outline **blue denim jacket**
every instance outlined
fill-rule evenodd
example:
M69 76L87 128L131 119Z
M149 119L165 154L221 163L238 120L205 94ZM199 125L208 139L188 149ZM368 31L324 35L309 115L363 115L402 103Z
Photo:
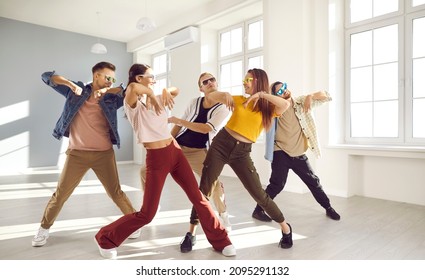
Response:
M69 138L69 128L71 123L77 112L88 98L89 98L92 92L92 84L85 85L81 82L73 82L83 89L82 94L78 96L74 94L69 87L62 85L56 85L51 80L51 76L55 75L55 71L51 72L44 72L41 77L44 83L51 87L66 98L66 99L62 113L54 128L53 135L55 138L60 139L64 136ZM117 111L123 104L123 97L122 92L119 94L106 94L99 100L99 104L102 109L109 124L110 129L109 131L111 142L119 148L120 146L120 140L118 132L117 115Z

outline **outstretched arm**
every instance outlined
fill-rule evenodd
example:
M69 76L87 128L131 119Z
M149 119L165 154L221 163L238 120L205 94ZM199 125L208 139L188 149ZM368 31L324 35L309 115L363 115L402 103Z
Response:
M306 113L307 112L312 108L312 102L315 101L325 101L330 99L330 98L329 94L325 91L318 91L305 96L303 109Z
M180 126L176 125L174 125L170 132L173 137L175 138L179 132L181 128ZM170 121L169 122L170 124Z
M290 105L290 102L283 98L279 96L275 96L269 93L262 91L256 93L252 95L244 102L244 106L247 106L250 102L254 102L254 107L260 98L261 98L266 100L275 105L275 114L280 115L288 109Z
M112 88L108 87L107 87L94 91L94 96L95 98L99 98L106 94L122 94L123 91L122 84L120 86Z
M175 124L178 128L178 129L176 133L177 134L179 130L182 126L196 132L205 134L210 132L211 130L212 132L212 127L206 123L202 123L192 122L182 119L173 116L168 119L169 124L170 123L171 123ZM174 131L174 126L173 129Z
M57 85L63 85L68 87L77 95L81 95L82 91L82 88L77 85L71 81L70 81L62 76L58 75L52 75L51 78L50 78L53 83Z
M216 102L218 102L224 104L228 109L233 111L234 107L234 104L233 97L230 93L226 92L225 92L216 91L209 94L210 99Z
M135 108L138 100L139 96L145 95L149 98L151 99L151 104L154 108L157 114L161 113L162 109L161 105L158 102L156 98L152 89L141 84L137 83L130 83L127 87L126 91L125 100L125 101L131 108Z

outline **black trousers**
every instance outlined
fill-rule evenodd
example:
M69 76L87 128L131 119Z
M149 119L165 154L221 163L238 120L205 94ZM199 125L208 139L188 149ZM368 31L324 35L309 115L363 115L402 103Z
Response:
M273 199L283 190L287 181L288 174L290 169L304 182L311 192L317 202L325 209L330 207L330 201L323 189L319 179L314 173L309 162L308 158L305 154L297 157L292 157L283 151L280 150L273 153L272 170L271 176L269 180L269 184L266 189L266 193ZM256 210L261 210L261 206L257 205Z

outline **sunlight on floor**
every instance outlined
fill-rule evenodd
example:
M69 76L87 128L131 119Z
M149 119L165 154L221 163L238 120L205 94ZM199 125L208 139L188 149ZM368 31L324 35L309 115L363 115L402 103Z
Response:
M152 222L144 227L140 238L133 240L126 240L119 248L118 259L131 259L143 257L152 257L160 259L173 259L166 253L170 246L179 251L178 247L189 226L189 219L191 208L167 211L163 208L158 212ZM281 236L281 231L276 223L259 224L253 221L233 222L229 236L236 249L242 249L268 245L277 246ZM55 236L63 238L85 238L89 235L94 236L100 228L118 219L121 215L99 216L95 217L63 220L57 220L50 231L51 236ZM56 189L57 181L43 181L35 183L9 183L0 185L1 196L0 201L11 200L19 200L43 197L50 197ZM32 238L40 226L39 222L6 226L0 226L0 241L24 238ZM85 195L106 193L99 179L83 180L75 190L73 195ZM198 228L197 242L192 251L214 250L208 241L201 227ZM47 169L28 170L19 173L30 175L56 174L61 170ZM121 185L124 192L140 192L139 187L131 187L127 185ZM178 226L183 229L176 237L176 231L168 231L170 227ZM293 240L308 238L300 235L293 233ZM237 220L235 216L230 215L231 220ZM71 233L73 237L68 237Z
M240 249L249 248L272 244L277 246L278 243L281 236L280 230L270 226L259 226L252 222L252 226L245 228L231 231L229 237L237 250ZM118 258L120 259L133 258L150 255L161 255L161 247L174 246L180 243L183 237L183 233L182 236L158 239L145 240L141 241L128 241L124 244L123 244L119 250ZM196 244L193 248L193 251L201 250L210 248L213 251L211 244L207 240L205 234L197 234L197 240ZM293 241L307 238L306 236L300 235L293 233Z
M51 228L50 233L65 231L78 231L75 233L80 233L90 231L97 232L101 227L114 221L122 216L116 215L118 216L99 217L80 219L76 219L56 221L53 227ZM185 210L169 211L159 212L151 223L145 227L150 227L180 223L187 223L190 212L190 208ZM32 224L27 224L8 226L0 226L0 240L6 240L8 239L25 237L34 235L39 226L39 223L30 223Z
M229 235L230 239L237 249L240 249L271 244L277 244L281 235L280 230L274 227L265 225L259 226L253 222L251 223L243 223L244 228L232 230ZM184 234L182 230L182 236L177 236L157 239L141 240L128 240L120 247L119 259L132 258L151 255L162 255L161 248L168 246L175 246L179 244ZM117 219L122 216L109 216L107 217L100 217L80 219L75 219L60 221L56 221L50 232L52 235L56 232L73 231L74 234L80 234L92 232L94 234L103 226ZM167 211L159 212L152 222L146 226L144 228L153 227L153 228L172 224L186 224L191 209L183 209L185 210ZM17 225L0 227L0 240L6 240L33 236L39 227L39 223ZM197 242L193 249L193 251L211 248L211 244L207 241L205 234L197 234ZM293 239L296 240L307 238L307 237L293 233ZM139 239L143 239L143 229L142 230L142 237ZM238 224L232 225L237 228ZM262 238L258 238L260 233Z
M53 193L57 185L57 182L44 182L42 183L35 183L13 184L4 184L0 185L0 190L2 193L0 200L21 199L25 199L39 197L50 197ZM93 194L106 193L105 190L99 180L87 180L80 182L79 187L77 187L73 193L73 195ZM132 187L125 185L121 185L122 190L126 192L135 191L139 191L139 188Z

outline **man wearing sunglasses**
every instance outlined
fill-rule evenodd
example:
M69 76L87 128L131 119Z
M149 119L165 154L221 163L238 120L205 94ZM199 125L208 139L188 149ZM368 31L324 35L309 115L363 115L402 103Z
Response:
M292 169L307 186L316 200L326 211L326 215L333 220L340 220L340 216L331 206L329 199L323 190L319 179L312 169L306 153L309 148L318 159L320 156L320 148L315 123L311 110L316 107L332 100L329 94L325 91L316 92L308 95L292 98L290 91L286 89L286 84L278 81L271 85L271 93L290 101L291 105L275 122L270 130L266 133L266 153L265 158L272 162L272 172L269 180L269 184L266 189L266 193L273 199L282 191L286 183L289 170ZM271 219L258 204L252 214L253 218L270 223Z
M49 229L53 224L64 204L78 185L87 171L92 169L104 187L108 195L123 213L127 214L136 212L130 201L122 190L119 182L113 145L120 146L117 124L117 109L123 106L122 86L111 88L115 80L115 66L108 62L99 62L92 68L93 82L85 85L81 82L73 82L53 72L46 72L42 74L42 81L66 98L64 109L52 133L55 138L60 139L64 136L69 138L69 145L66 152L67 156L56 190L47 204L42 218L40 227L32 241L32 246L37 247L45 245L49 236ZM140 232L135 232L130 238L137 238Z
M175 124L170 133L175 137L194 172L201 178L202 173L203 163L207 153L207 149L215 135L223 126L230 113L229 109L223 104L215 102L209 98L209 93L217 91L217 84L216 79L211 73L202 73L198 80L199 89L205 96L192 99L182 117L178 118L173 116L169 118L169 123ZM231 227L224 198L224 189L221 182L217 180L214 184L211 196L214 203L219 214L219 218L224 228L229 232ZM183 239L180 245L180 250L184 253L192 250L192 246L196 243L196 235L195 237L196 228L199 223L197 216L192 212L190 220L190 225L189 230Z

